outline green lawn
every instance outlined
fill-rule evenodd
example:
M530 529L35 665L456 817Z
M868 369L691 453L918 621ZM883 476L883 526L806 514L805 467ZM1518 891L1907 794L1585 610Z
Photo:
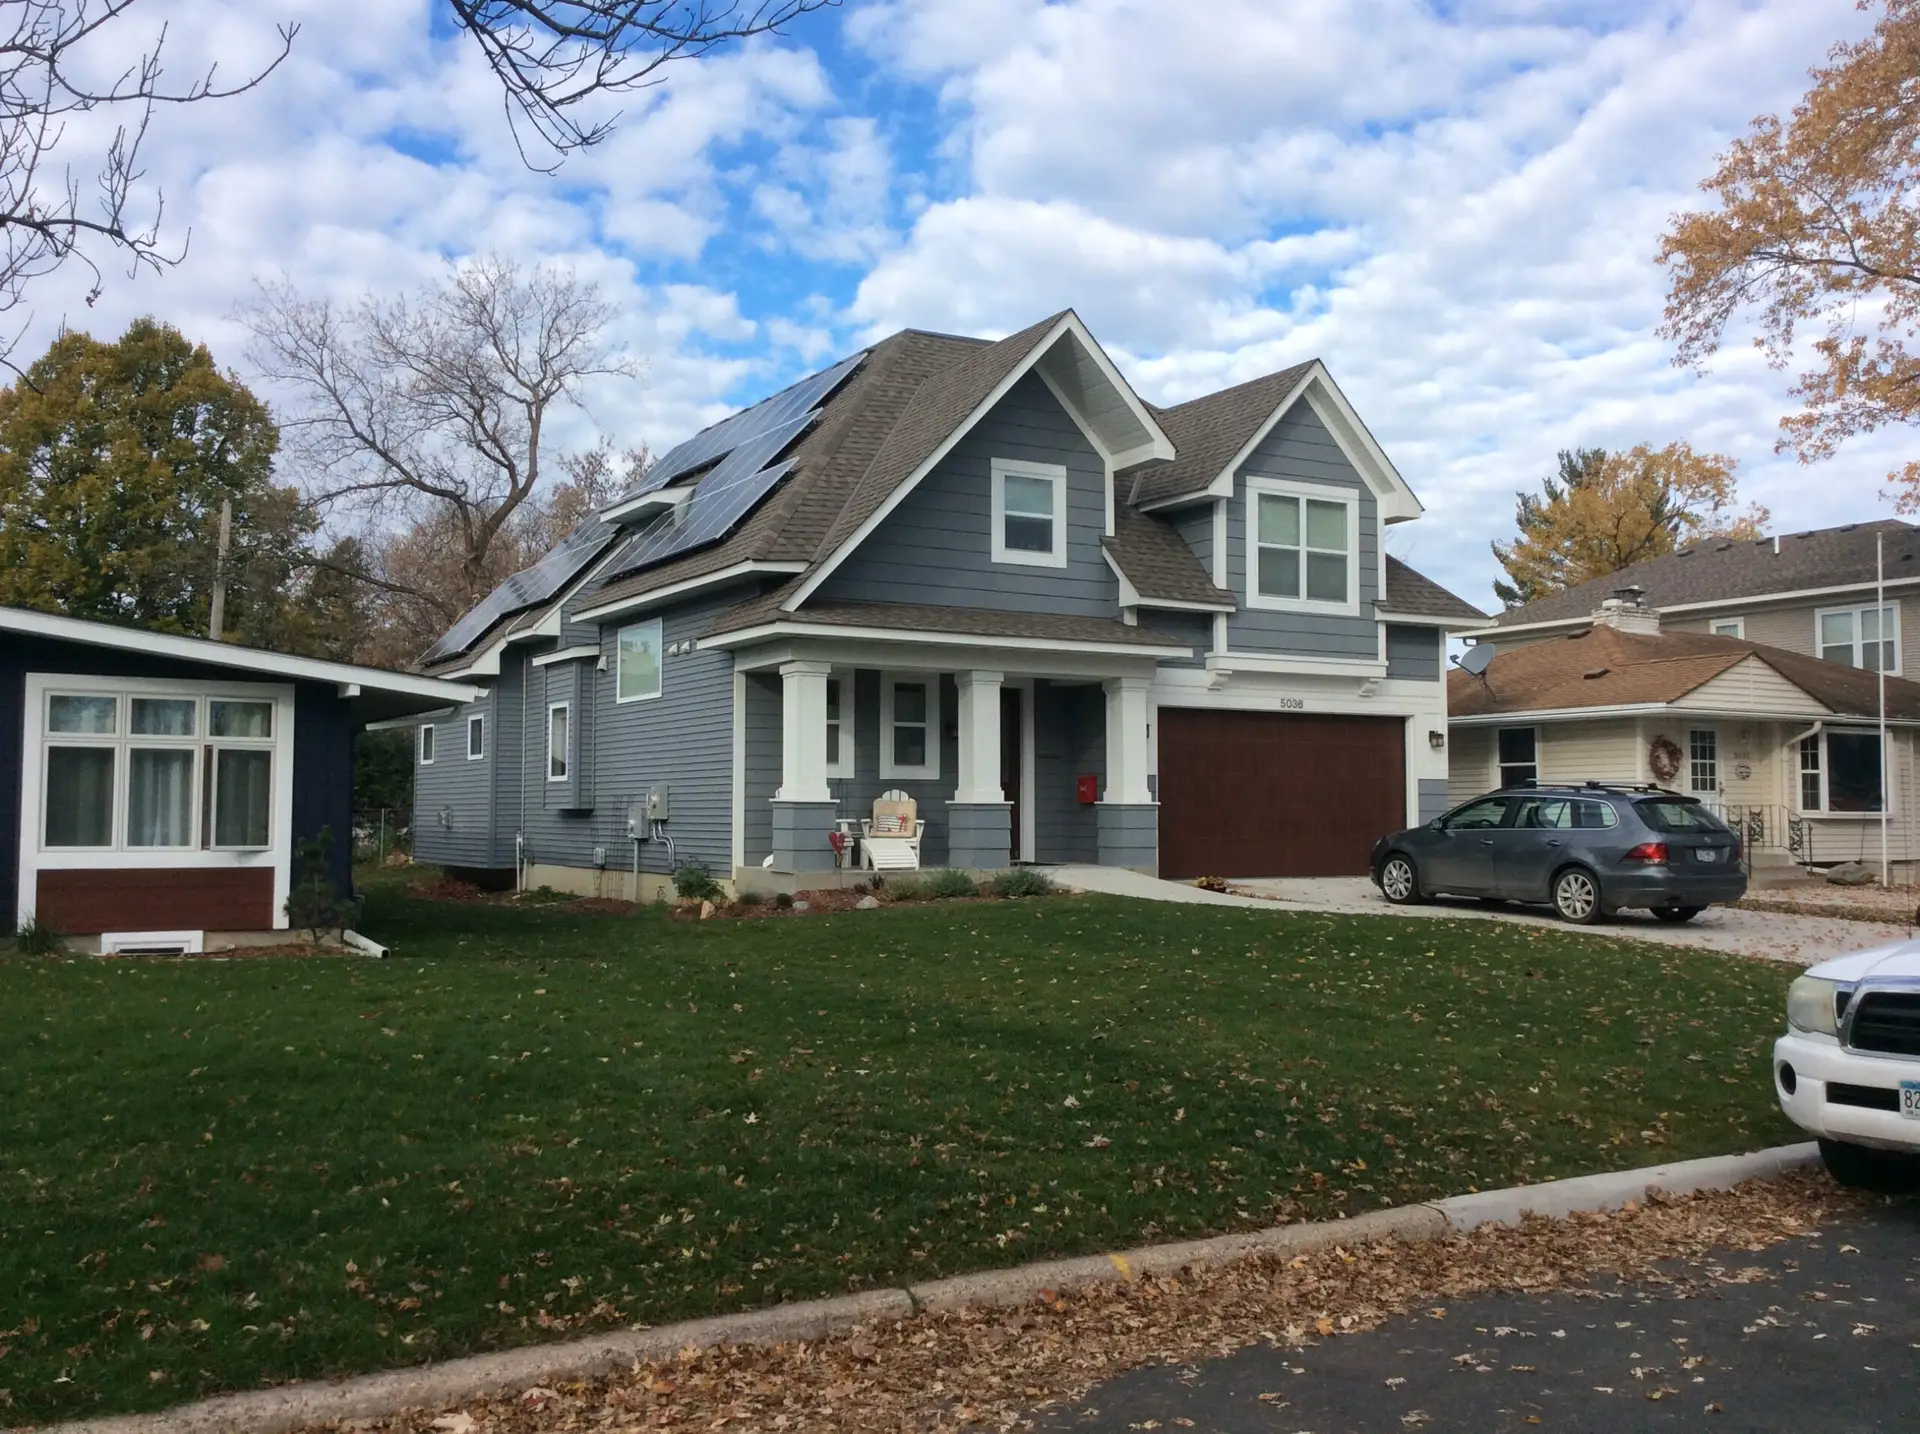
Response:
M660 1321L1033 1259L1397 1204L1419 1198L1767 1145L1791 1134L1774 1109L1765 1063L1790 969L1497 922L1345 918L1081 899L923 906L785 920L693 923L416 902L379 890L362 926L395 944L395 959L219 962L0 959L0 1423L158 1406L222 1389L398 1365L627 1323Z

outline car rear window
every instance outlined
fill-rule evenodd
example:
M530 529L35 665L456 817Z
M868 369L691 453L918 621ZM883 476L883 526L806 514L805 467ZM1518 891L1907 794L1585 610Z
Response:
M1642 819L1655 830L1670 834L1707 833L1724 834L1730 830L1713 813L1696 801L1680 798L1664 798L1637 802L1635 806Z

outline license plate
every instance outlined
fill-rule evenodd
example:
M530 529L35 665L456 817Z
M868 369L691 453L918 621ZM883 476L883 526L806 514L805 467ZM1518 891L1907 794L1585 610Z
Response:
M1704 863L1712 863L1718 860L1718 850L1702 848L1696 850L1697 860Z
M1907 1080L1902 1082L1900 1088L1900 1113L1906 1118L1920 1121L1920 1081Z

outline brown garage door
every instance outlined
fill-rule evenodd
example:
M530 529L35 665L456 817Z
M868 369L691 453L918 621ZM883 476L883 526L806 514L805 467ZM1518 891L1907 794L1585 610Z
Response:
M1201 877L1365 875L1370 848L1377 837L1406 825L1404 719L1163 709L1158 713L1160 875L1177 878Z

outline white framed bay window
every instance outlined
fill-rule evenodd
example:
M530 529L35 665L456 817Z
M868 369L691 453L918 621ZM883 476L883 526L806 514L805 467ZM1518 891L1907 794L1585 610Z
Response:
M40 871L274 866L276 917L285 898L291 847L294 704L290 686L28 673L25 682L20 824L20 889L24 908Z
M1252 476L1247 480L1245 522L1246 603L1249 607L1357 616L1360 609L1359 529L1361 510L1357 494L1348 489Z

